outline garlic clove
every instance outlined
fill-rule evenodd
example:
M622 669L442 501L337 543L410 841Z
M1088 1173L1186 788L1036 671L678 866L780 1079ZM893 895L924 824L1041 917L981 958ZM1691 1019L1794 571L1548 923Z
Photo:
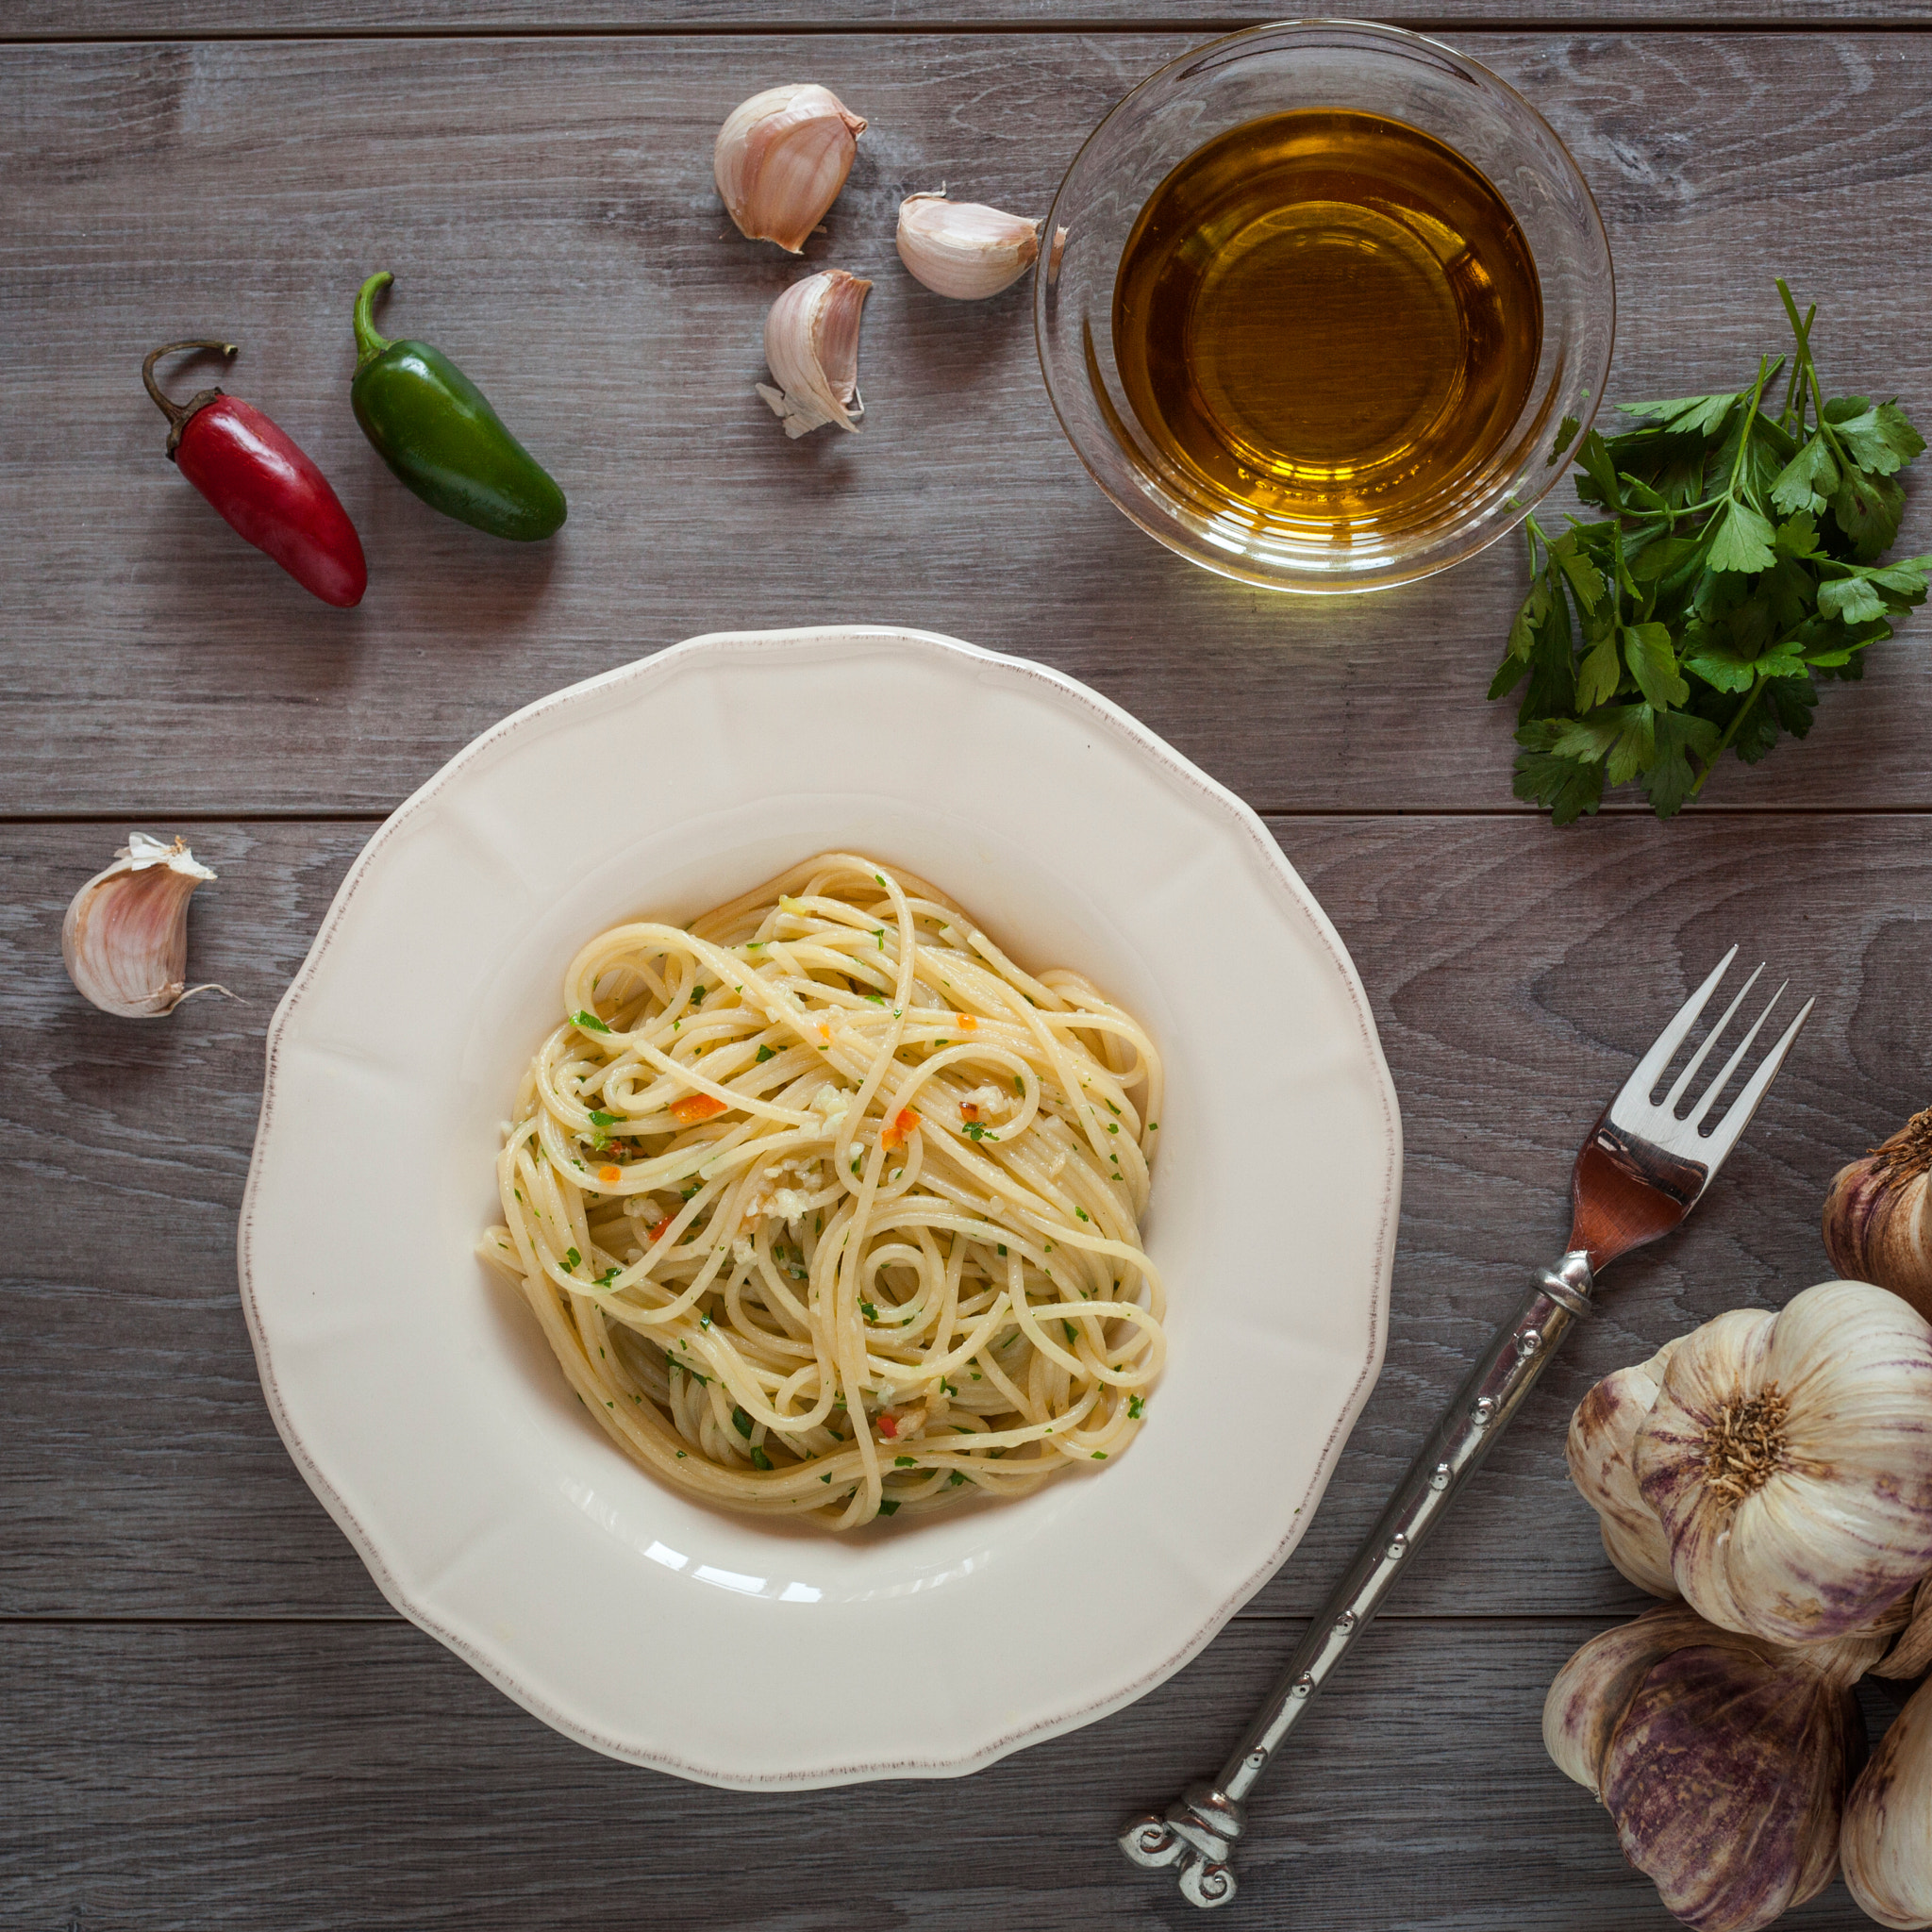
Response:
M67 971L77 991L98 1008L115 1015L133 1018L159 1017L170 1013L191 991L185 985L187 902L200 883L216 877L177 837L170 845L138 831L118 853L113 863L86 883L73 898L63 920L61 945Z
M766 358L778 386L756 385L758 392L783 423L788 436L794 439L828 423L854 431L865 409L858 390L857 368L861 312L872 283L837 269L808 276L786 289L767 315L764 333Z
M1852 1788L1845 1808L1840 1843L1842 1875L1857 1906L1879 1924L1906 1932L1932 1925L1932 1703L1931 1687L1920 1687L1894 1720Z
M941 295L962 300L983 299L1003 291L1016 281L1038 258L1040 224L981 204L950 202L942 191L911 195L900 205L897 228L897 250L907 269L920 283Z
M768 89L739 105L721 126L714 146L714 176L721 196L737 227L750 240L770 240L795 255L836 199L845 182L866 121L850 113L832 92L813 83Z
M1597 1511L1605 1551L1620 1573L1639 1587L1661 1597L1676 1596L1669 1540L1655 1514L1641 1497L1630 1457L1636 1431L1654 1407L1668 1361L1676 1345L1671 1341L1646 1363L1614 1372L1590 1390L1574 1414L1566 1444L1566 1455L1574 1486Z
M1641 1492L1671 1540L1673 1576L1683 1595L1712 1623L1786 1644L1845 1636L1898 1602L1932 1565L1932 1435L1923 1424L1932 1407L1932 1326L1898 1297L1869 1284L1836 1280L1806 1290L1776 1314L1741 1310L1719 1317L1682 1341L1670 1359L1656 1406L1638 1429L1631 1456Z
M1919 1113L1877 1147L1842 1169L1833 1179L1823 1211L1823 1239L1833 1267L1845 1278L1874 1282L1903 1297L1923 1314L1932 1318L1932 1223L1927 1213L1928 1169L1932 1169L1932 1108Z

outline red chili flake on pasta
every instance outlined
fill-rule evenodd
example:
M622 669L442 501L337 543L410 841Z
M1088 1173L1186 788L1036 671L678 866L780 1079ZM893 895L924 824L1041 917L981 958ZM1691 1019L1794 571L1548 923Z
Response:
M647 1241L654 1244L662 1238L672 1226L674 1216L666 1215L647 1230Z
M905 1144L921 1124L920 1118L911 1108L901 1108L880 1134L880 1146L889 1152Z
M882 1412L876 1419L878 1433L888 1440L895 1439L897 1434L897 1423L895 1418L891 1412Z
M623 1175L620 1166L607 1164L598 1170L598 1180L605 1185L615 1185L621 1182Z
M968 1122L976 1122L981 1118L980 1109L976 1104L963 1101L960 1105L960 1112L963 1119Z
M674 1104L670 1109L672 1116L679 1124L688 1126L719 1114L726 1110L726 1103L709 1094L698 1093L685 1097Z
M978 1024L976 1016L962 1012L956 1012L954 1016L955 1024L958 1030L967 1031L975 1030Z

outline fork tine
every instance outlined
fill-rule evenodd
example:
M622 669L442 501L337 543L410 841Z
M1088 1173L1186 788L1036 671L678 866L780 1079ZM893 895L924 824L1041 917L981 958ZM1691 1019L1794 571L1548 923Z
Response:
M1685 1122L1686 1129L1696 1132L1722 1094L1731 1075L1735 1072L1789 985L1786 980L1773 994L1766 1007L1709 1085L1701 1102Z
M1764 970L1764 964L1760 963L1759 967L1754 970L1724 1013L1711 1028L1660 1106L1665 1111L1674 1114L1677 1105L1704 1062L1718 1042L1730 1022Z
M1734 945L1669 1023L1628 1078L1618 1098L1627 1096L1645 1105L1671 1060L1736 956L1739 948Z
M1718 1123L1707 1144L1707 1159L1713 1174L1743 1131L1778 1072L1789 1050L1816 1003L1808 999L1740 1092L1737 1100Z

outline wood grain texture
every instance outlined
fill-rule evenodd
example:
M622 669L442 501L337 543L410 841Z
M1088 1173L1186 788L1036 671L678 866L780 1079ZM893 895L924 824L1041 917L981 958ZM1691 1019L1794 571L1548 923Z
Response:
M674 1924L701 1932L1150 1932L1201 1923L1166 1876L1134 1872L1111 1843L1126 1816L1166 1802L1216 1757L1271 1678L1281 1625L1238 1625L1190 1669L1124 1713L954 1783L896 1782L791 1795L717 1792L604 1759L549 1732L408 1625L0 1626L0 1698L9 1716L1 1773L0 1915L24 1932L139 1925L142 1932L340 1931L340 1927L514 1932ZM1235 1924L1447 1932L1660 1932L1671 1925L1648 1883L1624 1864L1605 1813L1543 1757L1538 1729L1544 1686L1594 1624L1383 1626L1367 1635L1351 1678L1325 1696L1253 1806ZM1796 1932L1868 1926L1840 1884L1783 1923Z
M1604 1560L1591 1516L1567 1485L1559 1446L1569 1412L1592 1379L1729 1306L1775 1304L1828 1273L1815 1222L1829 1174L1924 1103L1932 1028L1932 856L1919 818L1830 818L1673 824L1621 818L1581 834L1517 819L1280 820L1274 832L1334 918L1369 990L1405 1115L1407 1176L1388 1366L1302 1549L1250 1609L1257 1617L1310 1612L1365 1530L1444 1400L1535 1267L1561 1248L1570 1159L1582 1132L1687 988L1736 939L1821 1004L1773 1097L1706 1204L1677 1236L1608 1274L1606 1305L1551 1372L1452 1522L1393 1600L1391 1615L1601 1614L1641 1603ZM124 834L102 826L10 827L0 839L0 1189L15 1204L0 1281L0 1615L66 1617L388 1616L388 1609L283 1453L262 1405L235 1292L233 1228L255 1124L264 1024L367 827L212 824L193 828L196 850L223 875L194 900L191 970L244 996L194 1001L165 1024L115 1023L80 1003L60 970L57 929L68 896Z
M56 40L118 37L298 37L589 33L899 31L1175 29L1198 36L1269 23L1283 15L1224 4L1191 9L1172 0L838 0L813 7L779 0L653 0L647 5L610 4L610 0L413 0L405 8L375 0L13 0L4 22L8 38ZM1620 0L1609 9L1584 0L1381 0L1369 17L1428 32L1444 26L1519 23L1595 30L1611 25L1678 27L1690 23L1676 0ZM1924 0L1700 0L1693 20L1698 25L1852 23L1892 28L1932 21Z
M1521 553L1507 544L1436 581L1368 599L1291 601L1209 577L1136 533L1090 485L1044 405L1024 286L986 305L947 304L909 284L891 251L897 200L931 185L1040 212L1083 135L1129 86L1199 36L1070 34L220 42L0 47L0 321L12 346L0 376L10 432L0 460L0 506L21 559L0 617L0 813L388 809L482 725L537 694L705 629L847 619L908 622L1047 660L1097 685L1263 809L1509 808L1510 716L1482 697L1523 580ZM1922 326L1913 211L1932 194L1932 40L1913 35L1574 32L1452 35L1548 111L1601 198L1621 274L1617 396L1729 387L1782 337L1773 274L1824 303L1819 353L1833 383L1874 386L1932 415L1932 342ZM708 177L711 136L724 110L756 86L809 74L873 118L850 186L807 256L873 275L862 358L867 428L788 444L756 396L763 309L798 267L729 230ZM333 477L367 541L373 590L357 613L325 610L230 534L162 458L162 425L135 379L147 345L214 328L244 344L231 382L301 440ZM387 325L438 341L466 367L571 492L572 521L551 545L506 546L433 515L383 472L348 414L351 294L375 265L399 274ZM1932 624L1916 618L1860 687L1829 690L1810 741L1712 782L1710 805L1926 805ZM1923 497L1910 508L1906 544L1932 548Z

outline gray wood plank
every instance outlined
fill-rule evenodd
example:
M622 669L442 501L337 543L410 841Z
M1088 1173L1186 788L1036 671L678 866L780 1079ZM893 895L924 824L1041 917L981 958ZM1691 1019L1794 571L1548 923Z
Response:
M849 619L910 622L1048 660L1096 684L1265 809L1509 808L1510 718L1482 695L1522 582L1513 544L1431 583L1369 599L1284 600L1208 576L1139 536L1091 487L1044 406L1024 287L983 306L946 305L908 283L891 251L893 208L907 191L934 185L1040 212L1082 136L1126 88L1198 35L1048 34L320 42L0 47L0 324L11 347L1 372L0 506L20 558L0 620L0 813L387 809L478 728L541 692L707 628ZM1917 35L1590 32L1455 34L1549 112L1601 197L1623 277L1615 396L1730 386L1780 334L1774 273L1824 305L1818 341L1831 380L1873 387L1932 417L1932 345L1921 325L1922 242L1901 216L1932 192L1932 41ZM708 179L711 135L726 108L753 88L800 75L823 78L873 119L852 182L808 257L874 275L861 368L871 412L861 436L788 444L756 396L763 308L797 269L730 233ZM439 341L466 366L571 491L573 520L551 546L504 546L436 517L387 476L348 414L349 299L364 273L385 262L402 277L391 325ZM368 543L375 587L358 613L326 611L239 542L161 458L162 426L135 379L146 345L215 327L244 343L232 386L281 420L332 475ZM1860 687L1831 690L1810 741L1712 784L1711 805L1840 805L1853 769L1863 805L1931 804L1932 625L1918 617ZM1922 494L1905 541L1932 548Z
M1105 1932L1197 1924L1166 1876L1133 1872L1111 1844L1126 1816L1163 1804L1217 1759L1269 1681L1283 1628L1238 1624L1181 1675L1113 1719L1024 1752L960 1783L897 1782L795 1794L726 1794L613 1763L551 1733L409 1626L0 1627L0 1697L8 1712L8 1748L1 1771L0 1912L18 1926L139 1925L147 1932L273 1924L278 1932L336 1932L339 1927L584 1928L668 1923L736 1932L945 1932L995 1924L1013 1932ZM1441 1932L1660 1932L1671 1924L1648 1883L1623 1863L1607 1816L1543 1756L1539 1715L1547 1681L1595 1624L1379 1626L1317 1708L1252 1808L1237 1923ZM1799 1932L1868 1924L1838 1884L1785 1923Z
M1582 1131L1687 987L1735 939L1821 999L1806 1039L1718 1189L1680 1235L1611 1274L1603 1313L1578 1335L1392 1607L1393 1614L1607 1613L1641 1601L1604 1561L1590 1513L1567 1486L1559 1447L1569 1411L1591 1379L1728 1306L1774 1304L1827 1273L1815 1221L1829 1174L1923 1104L1932 1043L1932 858L1919 817L1607 821L1587 834L1510 819L1276 819L1274 828L1350 944L1377 1015L1407 1124L1407 1181L1388 1367L1302 1550L1253 1605L1258 1617L1310 1612L1367 1526L1447 1394L1535 1266L1561 1247L1569 1161ZM108 825L11 826L0 836L0 1189L12 1205L0 1276L0 1616L144 1617L390 1614L281 1450L262 1407L233 1285L233 1228L255 1124L262 1028L366 826L228 824L192 827L197 849L223 875L194 900L191 968L244 994L245 1004L195 1001L165 1024L115 1023L80 1003L60 970L57 930L67 897L125 834Z
M15 0L5 27L9 37L55 40L127 36L196 38L510 33L656 34L670 31L878 31L1044 29L1228 31L1282 18L1264 9L1222 5L1195 9L1166 0L858 0L815 6L735 0L651 0L649 5L612 5L607 0L415 0L405 9L375 0ZM1516 23L1588 29L1614 25L1867 24L1887 26L1924 24L1932 14L1920 0L1702 0L1691 16L1672 0L1621 0L1610 13L1586 0L1382 0L1372 18L1422 30Z

